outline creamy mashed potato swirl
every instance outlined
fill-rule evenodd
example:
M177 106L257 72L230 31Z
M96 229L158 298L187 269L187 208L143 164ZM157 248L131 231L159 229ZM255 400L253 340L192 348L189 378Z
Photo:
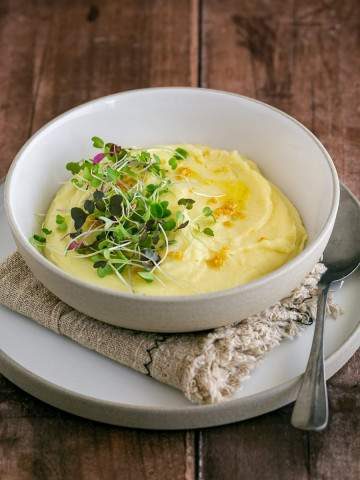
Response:
M149 295L183 295L217 291L238 286L259 278L283 265L302 251L307 238L306 232L298 212L284 194L261 174L255 163L242 156L238 152L213 149L205 146L181 145L190 154L173 170L168 167L167 163L175 146L160 146L149 150L157 153L172 182L169 192L163 195L172 210L180 208L177 203L180 198L190 198L194 200L193 209L183 211L191 225L199 222L200 227L179 229L176 233L176 244L170 245L168 254L153 282L149 283L129 271L123 275L132 287L134 293ZM89 258L79 258L75 252L65 250L69 241L57 227L56 214L64 215L71 221L69 214L71 207L82 206L89 195L89 191L80 191L69 181L60 188L50 205L44 224L53 233L48 236L43 250L46 257L57 266L72 276L99 286L128 292L129 288L113 274L100 278ZM205 218L201 213L206 205L212 209L213 216ZM209 227L214 236L199 234L197 228L203 229Z

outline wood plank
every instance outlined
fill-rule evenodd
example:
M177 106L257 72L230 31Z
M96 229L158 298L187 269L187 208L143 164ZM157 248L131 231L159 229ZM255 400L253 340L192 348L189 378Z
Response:
M39 2L23 0L8 0L0 3L0 121L3 143L0 155L0 178L4 176L15 154L30 134L55 116L72 107L90 99L124 90L152 86L197 85L198 69L197 65L198 43L197 24L198 0L180 0L175 5L167 0L125 0L121 1L107 0L93 5L87 0L52 2Z
M200 441L201 461L199 465L200 479L208 480L215 479L261 479L266 480L295 478L296 480L309 479L332 479L336 478L357 479L360 475L360 463L357 458L360 447L360 418L358 414L360 406L359 370L360 352L359 352L329 381L330 420L329 426L326 432L309 434L293 429L289 422L292 410L292 405L252 420L228 426L204 430L199 433ZM346 380L340 381L345 374Z
M44 56L45 65L37 95L33 129L37 128L56 115L84 101L124 90L155 86L197 85L197 66L196 1L183 0L174 4L165 0L148 1L144 0L127 0L123 1L107 0L89 8L89 1L70 1L58 2L52 5L47 50Z
M311 129L327 147L335 162L341 176L356 193L360 195L360 134L359 129L360 111L358 107L360 63L358 32L360 15L360 3L355 0L326 2L302 1L284 2L280 0L270 2L259 0L226 0L222 2L209 0L204 2L203 23L203 53L202 86L233 91L257 98L272 104L293 115Z
M327 430L321 434L311 433L308 440L309 450L309 468L313 478L330 479L339 478L353 480L360 478L360 463L359 459L360 445L360 377L359 373L360 359L360 350L348 363L329 383L328 389L329 395L330 421Z
M100 2L66 0L59 2L42 2L23 0L4 0L0 5L0 125L4 144L0 154L0 177L4 175L15 153L29 135L53 117L76 105L93 98L132 88L171 85L196 85L198 72L197 64L198 46L198 0L180 0L175 3L167 0L107 0ZM194 476L194 434L183 432L149 432L111 427L74 417L44 404L21 391L0 376L0 479L71 479L76 478L97 479L182 479L191 480Z
M307 0L303 1L227 0L222 2L207 0L203 2L202 22L202 86L232 91L260 99L278 107L296 117L313 131L327 147L335 162L341 178L359 195L360 191L360 110L357 105L360 95L360 46L358 34L360 26L360 4L355 0L324 2ZM291 406L256 419L231 426L207 430L200 434L202 460L199 464L200 479L230 479L243 478L260 479L315 478L330 479L340 477L346 479L359 478L360 462L358 454L359 448L358 391L360 358L357 354L332 380L329 385L331 416L329 428L321 434L308 434L297 431L289 426Z
M49 27L48 22L49 11L45 9L39 9L26 0L9 1L0 2L0 126L2 143L0 153L0 179L5 176L7 170L16 153L28 137L31 131L33 112L33 98L38 87L40 75L40 60L44 53L46 33Z
M117 478L135 480L140 478L149 479L164 479L175 480L192 479L194 470L193 459L193 434L183 432L152 432L119 428L97 423L76 417L53 408L25 394L2 377L0 381L1 400L0 405L0 479L42 480L83 478L89 480L113 479Z
M291 408L287 407L257 418L228 426L204 430L200 437L202 456L202 461L200 465L200 478L206 480L214 479L229 480L241 479L284 480L291 478L298 480L304 480L308 478L307 461L307 437L305 433L293 429L289 423Z
M343 367L337 374L332 377L328 383L335 388L342 388L346 390L356 389L359 385L360 381L360 349L354 355Z

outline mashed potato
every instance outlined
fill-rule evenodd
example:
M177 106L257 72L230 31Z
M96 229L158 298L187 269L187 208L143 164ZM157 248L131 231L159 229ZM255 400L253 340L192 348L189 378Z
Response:
M179 198L190 198L194 200L193 208L183 211L193 228L184 228L176 231L176 243L169 246L168 253L154 281L149 283L130 272L126 273L127 280L132 284L132 292L149 295L183 295L217 291L241 285L259 278L283 265L303 250L307 235L298 212L282 192L264 177L253 162L243 157L236 151L224 151L203 146L181 145L189 154L187 158L178 164L176 169L169 169L167 164L172 146L157 147L153 149L161 159L161 164L168 168L168 175L173 184L164 197L169 203L169 208L177 210ZM65 252L69 239L64 237L65 233L57 228L56 215L61 214L68 218L69 232L72 221L68 213L73 206L82 206L90 192L77 190L69 180L56 194L49 208L44 224L53 233L48 236L44 252L48 259L70 275L99 286L122 291L129 291L128 287L119 281L115 273L100 279L89 258L78 258L75 252ZM210 207L212 214L206 218L202 213L205 207ZM209 235L199 235L199 230L210 229Z

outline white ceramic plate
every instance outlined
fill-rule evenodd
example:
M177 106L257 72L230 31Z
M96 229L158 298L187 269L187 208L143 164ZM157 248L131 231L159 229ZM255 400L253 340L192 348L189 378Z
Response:
M178 391L120 365L51 332L20 315L0 306L0 370L7 378L32 395L59 408L84 417L112 424L133 427L159 429L174 429L204 427L225 424L253 417L278 408L292 401L298 388L299 375L304 371L311 343L313 328L309 326L301 337L293 341L286 341L268 355L251 377L230 401L214 406L194 406ZM358 298L360 282L360 274L355 274L335 296L346 313L336 321L329 319L326 324L325 341L326 369L327 378L331 377L353 354L359 346L360 338ZM5 218L3 204L3 188L0 184L0 261L16 249Z

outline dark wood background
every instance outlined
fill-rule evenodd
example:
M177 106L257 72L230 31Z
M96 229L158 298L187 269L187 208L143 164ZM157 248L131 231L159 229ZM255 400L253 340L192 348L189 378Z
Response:
M207 87L237 92L266 101L293 115L311 129L327 147L335 162L341 177L356 194L360 195L360 0L224 0L68 0L0 0L0 177L4 176L16 152L28 137L48 120L71 107L93 98L123 90L143 87L177 85ZM24 393L0 376L0 480L57 479L168 479L172 480L221 479L360 479L360 392L359 377L360 357L359 352L329 383L331 416L329 428L324 433L305 433L289 427L290 406L258 418L229 426L198 431L152 432L113 427L78 418L46 405Z

